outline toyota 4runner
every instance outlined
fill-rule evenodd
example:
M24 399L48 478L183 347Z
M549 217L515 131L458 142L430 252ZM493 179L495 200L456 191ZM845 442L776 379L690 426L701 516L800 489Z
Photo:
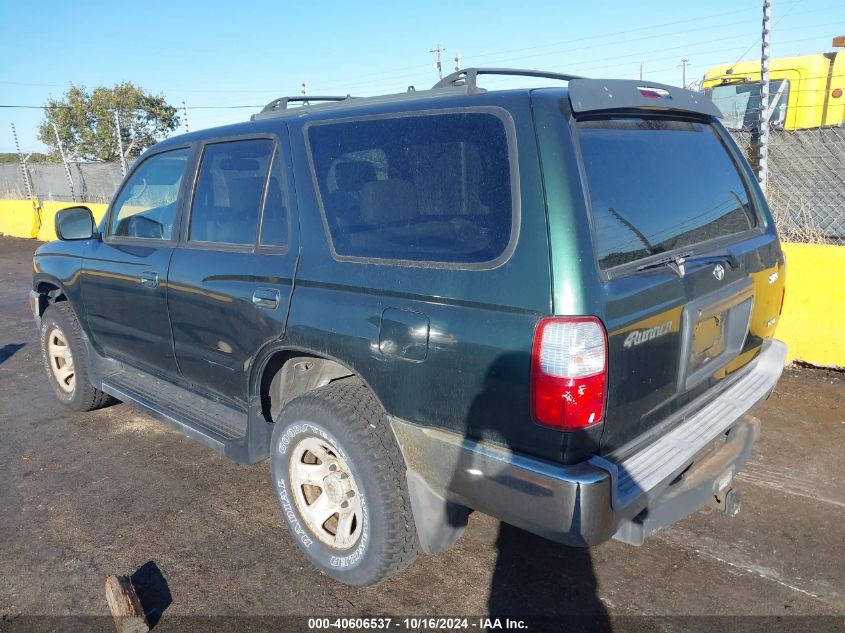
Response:
M430 90L367 98L278 99L247 122L173 137L149 149L129 172L98 227L86 207L72 207L56 215L56 240L36 252L30 304L40 331L44 363L56 396L73 410L88 411L119 400L146 411L242 465L270 459L272 483L293 538L316 567L346 584L373 585L425 553L439 552L459 539L472 509L558 542L583 548L613 538L633 544L712 501L733 515L740 500L732 481L749 456L759 423L748 411L772 391L784 366L785 344L773 339L784 296L784 259L771 214L750 168L718 120L719 111L704 95L643 81L602 80L533 71L470 68L445 78ZM487 91L477 85L483 74L525 75L569 82L565 87Z

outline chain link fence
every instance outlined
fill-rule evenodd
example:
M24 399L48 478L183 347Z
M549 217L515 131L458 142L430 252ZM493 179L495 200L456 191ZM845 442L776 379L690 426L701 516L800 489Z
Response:
M121 165L117 162L111 163L68 163L73 183L73 188L69 182L65 166L61 163L33 164L27 163L26 167L34 194L38 199L44 201L49 200L86 202L97 203L109 202L122 180ZM20 165L16 163L2 163L0 167L0 199L27 199L26 187Z
M845 244L845 127L837 126L795 130L774 129L770 131L768 151L768 182L766 195L783 241L830 244ZM732 135L752 165L756 165L757 137L754 132L734 131Z

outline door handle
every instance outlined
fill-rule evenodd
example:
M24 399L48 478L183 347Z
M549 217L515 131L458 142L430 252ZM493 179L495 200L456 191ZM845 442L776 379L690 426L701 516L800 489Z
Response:
M280 294L278 290L274 289L259 288L255 290L252 297L252 301L255 306L268 309L275 309L279 307Z
M159 276L156 272L152 271L145 271L140 274L140 282L142 286L149 288L157 288L159 283Z

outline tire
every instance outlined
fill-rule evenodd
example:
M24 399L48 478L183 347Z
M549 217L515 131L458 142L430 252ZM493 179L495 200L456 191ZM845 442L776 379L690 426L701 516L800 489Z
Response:
M419 549L406 482L404 461L384 411L365 385L355 378L338 381L292 400L282 409L276 422L272 438L271 468L274 487L285 519L297 545L317 568L338 581L352 586L371 586L383 581L416 560ZM320 526L320 521L333 507L338 511ZM306 478L314 478L318 485L303 484Z
M48 379L58 400L74 411L91 411L118 402L110 396L91 385L88 372L88 361L81 326L71 305L65 301L51 304L45 311L41 319L40 341L43 360Z

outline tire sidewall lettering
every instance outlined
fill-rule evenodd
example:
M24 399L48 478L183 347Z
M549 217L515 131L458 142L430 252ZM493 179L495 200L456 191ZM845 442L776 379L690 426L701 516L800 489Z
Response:
M366 494L362 489L362 482L354 461L350 460L341 443L336 440L334 436L321 426L312 422L300 421L289 425L279 437L274 448L275 455L274 460L278 462L277 472L274 476L276 492L282 509L282 513L290 526L296 540L307 551L312 552L316 549L327 553L327 563L332 567L340 569L349 569L357 566L365 558L370 538L369 507ZM343 554L337 554L330 548L325 546L312 537L309 530L300 521L297 508L288 489L288 468L290 456L288 451L304 436L315 436L329 442L349 465L359 483L359 493L361 498L362 524L361 534L354 550Z

